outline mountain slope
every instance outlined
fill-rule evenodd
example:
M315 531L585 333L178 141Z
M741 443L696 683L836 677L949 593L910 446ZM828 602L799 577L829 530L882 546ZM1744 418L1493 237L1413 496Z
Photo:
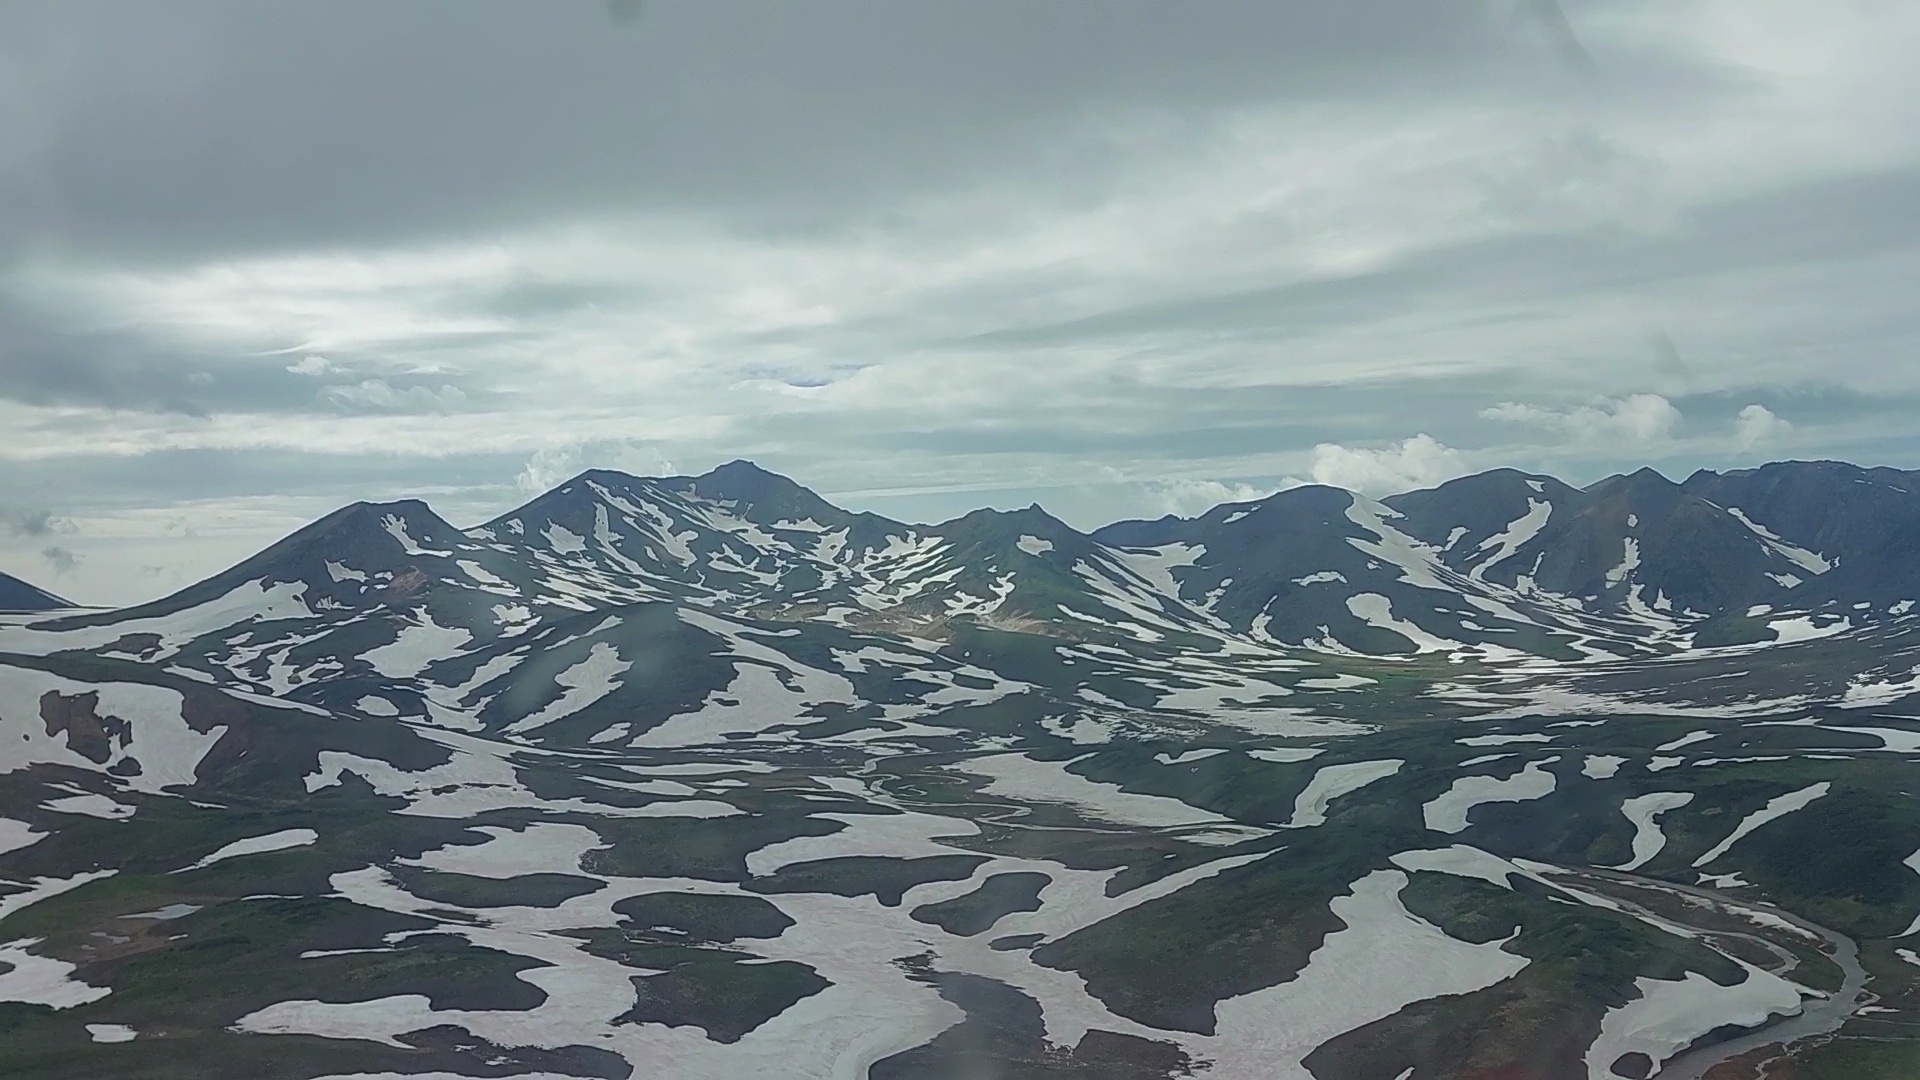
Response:
M73 606L70 602L10 575L0 572L0 612L36 612L56 610Z

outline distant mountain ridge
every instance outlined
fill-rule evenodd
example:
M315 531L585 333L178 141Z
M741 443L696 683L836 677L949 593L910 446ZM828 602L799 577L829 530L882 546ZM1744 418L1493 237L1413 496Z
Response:
M1035 506L1016 511L981 510L935 525L914 525L839 508L792 480L738 460L699 476L650 478L592 469L479 527L461 531L418 501L346 506L225 572L150 605L72 620L75 627L160 617L272 590L315 615L420 610L481 640L513 636L546 618L626 604L669 601L753 618L944 634L951 624L1012 628L1073 639L1246 638L1273 645L1385 655L1477 648L1560 657L1657 653L1701 645L1773 640L1782 620L1806 620L1810 628L1883 619L1920 593L1920 474L1826 462L1785 462L1725 474L1701 471L1678 484L1649 469L1576 488L1553 478L1501 468L1379 501L1315 484L1185 518L1121 521L1084 534Z

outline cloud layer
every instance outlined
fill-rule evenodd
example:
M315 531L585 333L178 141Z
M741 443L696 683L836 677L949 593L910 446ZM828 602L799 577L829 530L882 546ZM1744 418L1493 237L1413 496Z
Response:
M1077 523L1201 508L1312 479L1380 494L1502 464L1585 480L1648 463L1675 472L1807 455L1920 466L1910 418L1920 387L1912 290L1920 271L1920 9L1858 0L1601 0L1515 7L1476 0L1359 0L1341 5L1225 0L1197 13L1150 0L759 3L651 0L614 19L604 2L468 0L310 5L77 0L0 12L0 208L0 510L64 521L65 589L83 600L128 601L178 586L348 498L426 495L455 519L484 516L584 466L687 472L749 456L858 506L916 519L1038 500ZM0 569L45 576L49 537L3 528Z

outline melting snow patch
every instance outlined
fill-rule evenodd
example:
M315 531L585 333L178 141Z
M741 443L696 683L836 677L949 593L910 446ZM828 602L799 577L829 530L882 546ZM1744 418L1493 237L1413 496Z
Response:
M1053 542L1029 535L1021 535L1018 539L1016 545L1019 550L1031 556L1040 556L1054 549Z
M1687 972L1683 980L1671 981L1643 977L1635 981L1640 997L1608 1012L1602 1020L1602 1031L1585 1057L1591 1080L1614 1080L1613 1064L1630 1053L1645 1054L1657 1066L1701 1037L1721 1027L1753 1028L1776 1015L1793 1015L1801 1010L1802 992L1798 985L1739 961L1747 976L1744 981L1725 988L1699 972Z
M1202 748L1183 752L1177 755L1171 755L1164 753L1156 754L1155 761L1164 765L1174 765L1187 764L1228 752L1223 748Z
M1312 759L1323 752L1321 748L1303 747L1283 747L1279 748L1246 750L1247 756L1259 760L1277 763L1295 763Z
M1831 784L1824 781L1770 800L1764 807L1749 814L1728 837L1697 859L1692 865L1696 868L1704 867L1722 856L1738 841L1765 824L1805 807L1830 792Z
M1525 733L1521 734L1497 734L1462 738L1455 741L1461 746L1482 747L1529 743L1543 743L1552 741L1553 735L1541 733Z
M1657 752L1673 751L1694 744L1712 739L1715 736L1713 732L1701 730L1691 732L1676 739L1655 748Z
M94 1043L121 1043L131 1041L138 1035L133 1028L124 1025L110 1024L86 1024L85 1028Z
M1199 842L1232 844L1265 830L1250 830L1212 812L1194 808L1174 798L1125 792L1116 784L1092 780L1066 770L1065 763L1034 760L1018 753L969 758L952 764L949 768L990 779L984 794L1019 801L1068 804L1092 820L1157 828L1213 827L1215 832L1188 837Z
M1767 625L1775 634L1775 644L1780 644L1819 639L1834 636L1851 628L1850 619L1844 618L1822 625L1817 623L1814 616L1800 616L1791 618L1770 620Z
M1606 572L1605 579L1607 587L1614 588L1625 582L1630 575L1640 564L1640 555L1638 542L1633 536L1623 538L1624 548L1622 562Z
M452 556L453 552L449 551L427 549L412 538L403 519L397 515L390 514L385 516L382 523L384 528L402 547L404 552L409 555L421 555Z
M1616 775L1622 765L1626 762L1627 758L1611 755L1588 755L1584 761L1582 769L1584 776L1595 779L1609 779Z
M563 691L561 695L537 711L510 725L506 730L511 735L537 729L580 711L613 693L621 685L615 678L631 668L632 664L622 659L612 644L597 641L586 658L554 676L554 681Z
M585 538L572 532L556 522L550 522L543 531L550 545L555 552L562 555L581 553L586 550Z
M1356 689L1363 686L1376 684L1376 680L1361 676L1344 673L1340 673L1329 677L1305 678L1295 684L1297 688L1326 691L1338 691Z
M1505 941L1474 945L1449 937L1437 927L1410 914L1398 898L1408 879L1402 870L1379 870L1354 883L1349 894L1332 900L1331 911L1347 927L1328 935L1296 978L1273 987L1222 1001L1216 1006L1216 1036L1194 1047L1214 1060L1211 1075L1282 1080L1312 1080L1301 1061L1315 1049L1335 1037L1394 1014L1406 1006L1430 998L1474 992L1516 975L1530 961L1502 950Z
M1422 806L1425 823L1430 830L1458 834L1469 826L1469 813L1473 807L1489 802L1518 802L1535 800L1551 794L1555 788L1556 777L1541 766L1557 761L1556 757L1541 761L1528 762L1522 770L1508 777L1470 776L1457 778L1446 792Z
M232 842L201 859L186 869L197 870L234 857L283 850L295 847L314 845L318 839L317 831L307 828L296 828Z
M1614 869L1623 871L1635 870L1652 860L1664 848L1666 841L1656 819L1664 813L1691 804L1695 795L1690 792L1657 792L1626 799L1622 806L1622 813L1635 827L1636 832L1632 842L1632 859Z
M1417 652L1441 651L1460 647L1461 643L1433 635L1411 622L1394 617L1390 599L1383 595L1374 593L1361 593L1347 598L1346 605L1350 613L1366 624L1400 635L1413 644Z
M1481 580L1487 570L1512 556L1524 545L1538 535L1548 522L1552 508L1551 503L1529 498L1527 513L1509 524L1503 531L1484 540L1477 546L1476 551L1492 550L1491 556L1471 569L1470 578Z
M472 634L464 629L439 627L423 607L416 614L419 622L403 626L394 642L368 650L361 657L382 675L394 678L412 678L436 661L457 655L462 647L472 641Z
M15 1002L47 1006L60 1011L106 998L110 992L108 988L90 986L71 977L78 965L59 960L36 956L26 950L40 943L40 939L27 939L0 945L0 964L11 965L10 969L0 974L0 1002Z
M34 830L29 824L8 818L0 818L0 855L32 845L50 834Z
M1729 508L1727 512L1768 543L1769 548L1816 576L1826 573L1835 563L1803 548L1787 543L1769 529L1752 520L1740 508Z
M1399 759L1380 760L1332 765L1320 768L1297 797L1293 813L1286 827L1297 828L1318 826L1326 822L1326 812L1334 799L1354 792L1378 780L1397 774L1405 763Z

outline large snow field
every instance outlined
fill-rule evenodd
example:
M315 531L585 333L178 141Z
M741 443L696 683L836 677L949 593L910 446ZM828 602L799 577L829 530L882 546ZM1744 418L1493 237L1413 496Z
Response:
M1755 1027L1775 1015L1792 1015L1800 1010L1804 989L1793 983L1738 960L1747 977L1743 982L1725 988L1699 972L1687 972L1683 980L1637 979L1639 997L1608 1012L1602 1020L1602 1031L1585 1056L1590 1080L1618 1080L1610 1066L1626 1053L1643 1053L1658 1065L1709 1032L1725 1026Z
M117 682L81 682L31 669L0 664L0 744L8 747L0 757L0 775L42 764L61 765L94 772L109 772L129 758L141 765L137 776L116 776L116 782L138 791L158 794L170 787L194 784L198 766L228 729L219 725L206 732L195 731L182 716L183 696L177 691L163 687ZM109 761L97 764L70 748L66 732L50 733L39 713L41 699L50 692L70 697L98 693L97 715L127 720L126 735L109 740Z
M1408 1005L1433 997L1468 993L1491 986L1520 972L1530 961L1503 949L1504 941L1476 945L1450 938L1437 927L1408 913L1398 897L1409 878L1400 870L1378 870L1354 883L1349 893L1332 901L1332 911L1347 927L1328 935L1295 980L1218 1003L1216 1036L1188 1043L1213 1062L1209 1080L1314 1080L1301 1063L1310 1052L1337 1036L1393 1014Z
M10 969L0 973L0 1001L49 1006L55 1009L71 1008L108 997L110 989L91 986L71 977L77 965L60 960L35 955L28 950L39 943L37 939L25 939L0 945L0 965L10 965Z

